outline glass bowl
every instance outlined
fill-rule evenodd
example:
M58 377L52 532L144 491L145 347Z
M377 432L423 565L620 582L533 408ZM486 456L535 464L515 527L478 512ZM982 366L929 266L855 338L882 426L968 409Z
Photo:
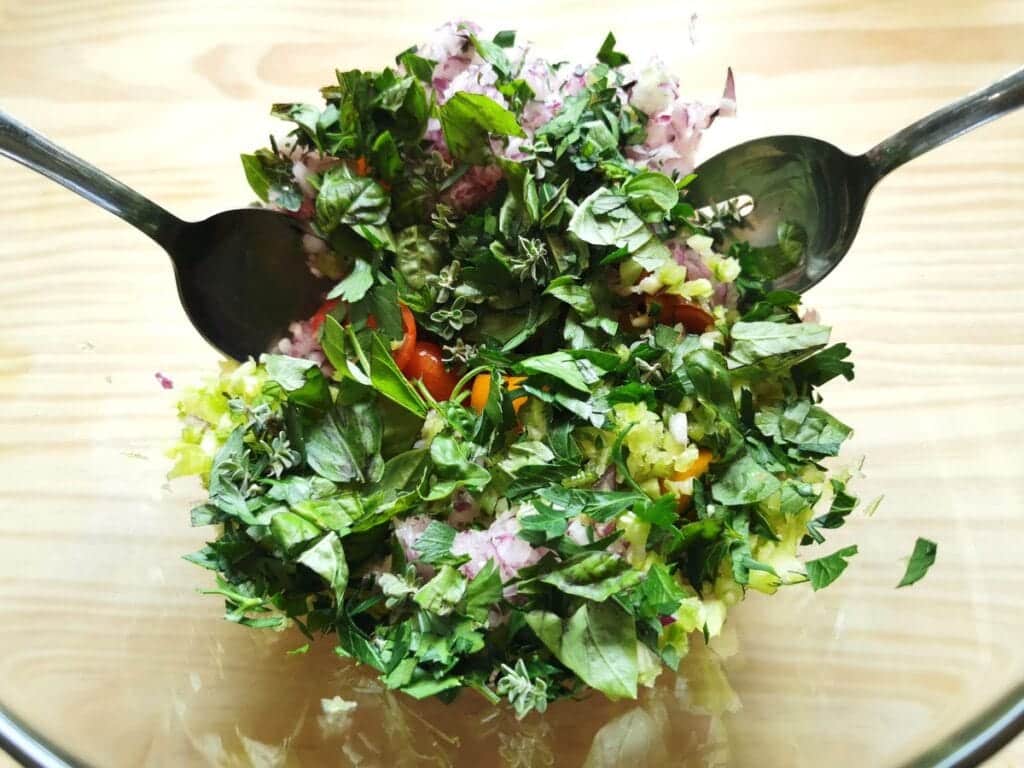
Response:
M176 301L169 264L148 240L65 191L9 163L0 164L0 655L0 735L27 763L108 766L492 765L515 766L973 766L1014 735L1024 719L1024 577L1018 545L1024 533L1024 413L1019 402L1024 364L1022 181L1024 124L1014 116L928 155L887 180L873 196L855 250L807 299L854 350L858 378L825 389L830 409L858 430L847 458L865 457L863 495L886 495L873 519L858 516L831 542L861 547L845 576L823 593L795 586L770 599L754 593L732 614L725 637L707 650L698 642L678 677L667 675L637 702L570 701L519 723L467 694L451 705L410 700L383 692L370 676L335 659L327 639L306 655L285 654L303 642L295 633L258 633L222 621L218 599L197 595L211 580L180 556L201 546L207 532L187 526L197 486L165 483L165 450L175 436L175 395L159 387L157 371L186 386L214 368L217 357L194 335ZM0 49L0 89L11 112L183 216L196 218L250 200L236 159L278 128L265 114L270 102L311 99L334 67L380 66L451 13L378 2L375 12L317 3L264 9L151 11L141 6L110 4L110 19L81 19L82 30L26 6L9 12L6 47ZM938 60L929 57L917 19L929 13L951 35L956 20L923 1L878 18L836 6L766 10L735 2L707 11L688 45L689 13L666 3L653 30L600 9L571 15L555 10L478 19L491 29L517 26L555 56L585 58L613 26L627 51L661 51L697 95L714 95L727 63L737 70L741 118L714 127L704 152L764 133L806 132L858 151L928 111L1010 70L1018 54L992 3ZM895 590L917 535L939 542L938 561L924 582ZM358 703L352 712L331 703L336 695Z

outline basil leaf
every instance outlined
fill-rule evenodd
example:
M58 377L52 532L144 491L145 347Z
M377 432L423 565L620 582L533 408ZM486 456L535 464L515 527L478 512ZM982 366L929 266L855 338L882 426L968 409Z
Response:
M490 473L482 467L468 460L462 447L447 435L438 435L432 441L430 447L430 455L436 477L424 499L435 500L446 498L462 486L471 491L482 491L490 480Z
M437 63L417 55L414 51L416 49L410 49L397 57L397 63L404 67L406 71L413 75L419 80L426 83L432 82L433 72Z
M490 135L525 137L525 135L514 114L483 94L458 92L440 108L440 120L446 143L453 156L466 162L483 163L490 154L489 139Z
M390 347L380 334L374 332L371 344L370 367L370 377L374 388L381 394L420 418L425 418L427 413L426 403L397 367L392 357Z
M583 393L589 394L590 390L580 371L578 364L568 352L561 351L553 353L523 359L517 366L520 371L530 374L543 374L559 380L574 389Z
M724 475L712 485L712 497L721 504L728 506L755 504L768 498L781 490L781 483L776 477L768 472L749 455L745 455L729 465Z
M857 546L853 545L841 549L830 555L806 562L805 564L807 575L812 587L816 591L824 588L831 584L844 572L848 565L847 559L859 553Z
M639 612L643 618L653 618L670 615L678 609L685 595L682 589L666 567L660 563L654 563L648 571L640 585L639 592L640 605Z
M635 620L612 600L601 603L584 602L565 623L557 614L543 611L532 611L526 615L526 622L553 655L588 685L604 694L611 699L636 698L638 673Z
M355 176L345 164L328 169L321 178L316 204L315 222L322 232L329 234L340 225L345 224L350 226L369 225L381 226L385 224L390 210L390 199L388 193L372 178Z
M516 32L513 30L500 30L493 38L494 44L504 48L508 48L514 46L516 37Z
M260 360L265 364L269 379L278 384L287 394L289 401L301 406L324 411L332 405L331 394L325 377L319 367L314 361L282 355L263 355Z
M464 605L462 611L466 616L481 623L487 621L490 609L502 599L502 583L498 567L493 559L489 559L467 586Z
M809 401L803 400L786 406L785 409L775 406L763 409L755 415L755 424L765 436L773 438L780 443L790 445L803 452L824 456L837 456L842 443L852 434L852 430L819 406L813 404Z
M731 329L732 346L730 353L731 359L742 365L748 365L769 357L817 348L828 342L830 331L828 327L816 324L802 323L787 324L771 322L747 322L739 321Z
M413 598L415 602L428 612L442 616L450 614L468 589L466 580L459 571L449 565L443 565L435 576L416 592Z
M271 534L280 548L286 552L291 552L300 545L321 535L323 531L317 526L304 518L294 513L286 511L281 511L273 517L270 523Z
M511 74L512 68L508 58L501 46L494 42L482 39L474 35L470 35L470 40L477 52L484 61L489 62L500 77L507 78Z
M897 588L909 586L921 580L935 562L937 553L937 544L927 539L919 537L915 543L914 549L907 564L906 571Z
M597 602L603 602L613 595L635 586L642 580L643 574L621 558L606 552L596 552L574 558L558 569L540 577L539 581L557 588L562 593L575 595Z
M679 202L679 192L676 186L668 177L661 173L650 171L643 171L628 179L623 185L622 190L628 200L631 207L646 220L659 221ZM654 215L652 219L647 217Z
M297 558L297 562L305 566L323 578L331 588L335 597L336 605L340 606L344 600L344 594L348 583L349 571L341 541L337 533L331 532L312 547L306 550Z
M382 464L379 453L381 434L381 426L378 413L372 403L358 403L350 406L337 406L326 414L310 428L306 441L306 460L311 469L322 477L337 482L365 482L375 480Z
M852 353L846 343L838 343L820 351L803 361L792 367L791 372L794 381L805 387L818 387L838 376L842 376L848 381L854 380L854 364L846 360Z
M394 180L402 170L403 166L397 145L390 131L383 131L375 140L370 151L370 162L378 178L390 182Z

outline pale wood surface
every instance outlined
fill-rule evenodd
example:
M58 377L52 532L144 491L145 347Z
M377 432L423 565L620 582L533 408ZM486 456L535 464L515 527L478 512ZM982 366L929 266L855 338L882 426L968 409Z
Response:
M885 492L887 500L874 520L859 519L836 541L861 543L861 553L845 578L828 591L751 600L737 612L740 652L727 669L745 710L726 719L733 765L886 765L948 731L1024 674L1024 576L1019 555L1024 526L1024 411L1019 407L1024 375L1024 115L1016 115L932 153L878 188L849 261L809 298L857 355L858 379L829 393L833 409L858 429L856 449L868 455L866 494ZM176 302L169 265L152 243L100 210L19 167L0 162L0 698L61 743L103 766L218 764L349 765L337 744L327 760L298 709L341 691L327 661L282 660L263 642L219 622L217 601L193 594L205 576L177 558L203 541L185 522L190 489L164 490L162 450L173 433L173 395L155 385L157 369L186 384L210 369L216 358L190 330ZM1022 0L877 2L806 1L690 3L519 2L491 12L482 3L346 2L335 0L276 2L0 0L0 106L183 216L197 218L251 199L236 159L278 128L265 114L273 101L312 100L336 67L379 66L448 17L473 17L492 30L515 27L555 58L587 58L612 27L628 52L660 52L695 96L716 96L727 64L737 72L740 118L715 125L706 151L764 133L807 132L857 152L932 109L1021 65L1024 19ZM925 582L908 591L892 589L917 535L940 541L939 563ZM279 761L260 762L242 734L276 744L292 733L295 749ZM428 706L421 711L448 731L466 730L473 704L449 711ZM567 730L559 764L578 765L590 744ZM1017 745L990 762L994 766L1024 766L1024 749ZM692 12L699 13L694 46L687 41ZM553 722L571 723L578 713L561 709ZM459 758L498 760L471 749Z

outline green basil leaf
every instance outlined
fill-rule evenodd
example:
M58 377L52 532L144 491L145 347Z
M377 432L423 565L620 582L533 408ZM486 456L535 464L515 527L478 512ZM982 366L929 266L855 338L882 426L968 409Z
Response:
M606 552L594 552L572 559L557 570L548 573L539 578L540 582L553 586L563 593L575 595L597 602L603 602L613 595L635 586L642 580L643 574L621 558Z
M443 616L450 614L465 594L467 589L467 581L458 570L449 565L443 565L435 576L416 592L413 600L425 610L431 613Z
M297 558L297 562L305 566L322 577L328 584L334 593L336 604L340 606L344 599L344 594L348 583L349 571L341 541L337 533L331 532L312 547L306 550Z
M749 455L745 455L730 464L723 476L712 485L712 497L718 502L727 506L755 504L781 491L781 483L775 476L768 472Z
M557 614L541 611L532 611L526 615L527 624L550 651L567 667L578 675L586 684L603 693L610 699L636 698L638 673L636 632L634 619L612 600L601 603L585 602L565 623Z
M390 199L388 193L372 178L355 176L345 164L328 169L320 179L319 193L316 200L315 222L322 232L329 234L336 228L343 224L355 227L359 225L381 226L385 224L390 210Z
M523 372L530 374L542 374L550 376L583 393L589 394L590 390L580 371L579 365L568 352L561 351L553 353L531 357L520 361L517 368Z
M491 608L497 604L502 598L502 583L499 570L494 560L490 559L469 583L466 590L463 612L466 616L478 622L486 622Z
M419 560L428 564L435 564L451 556L451 548L455 538L456 532L453 527L437 520L432 520L426 529L414 542L414 547L419 556Z
M381 394L420 418L425 418L427 413L426 403L401 372L393 360L390 347L380 334L374 333L371 345L370 366L370 377L374 388Z
M501 106L485 95L459 91L440 108L440 119L447 146L455 158L468 162L482 164L490 154L489 139L490 135L525 137L513 113Z
M730 353L731 359L742 365L749 365L769 357L818 348L827 344L831 330L825 326L807 323L744 322L740 320L731 329L732 346Z

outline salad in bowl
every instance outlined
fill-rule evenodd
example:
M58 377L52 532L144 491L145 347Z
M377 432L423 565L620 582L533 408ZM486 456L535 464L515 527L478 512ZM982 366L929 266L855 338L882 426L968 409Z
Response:
M301 220L308 267L331 282L321 307L257 361L225 362L219 374L183 394L172 476L198 475L209 494L192 512L193 525L216 526L208 544L187 558L212 571L229 620L259 630L295 627L310 641L332 642L338 655L375 669L386 687L417 697L453 697L464 687L523 716L593 689L612 699L628 699L680 664L691 646L716 636L745 591L827 587L845 570L857 547L830 548L825 540L860 503L848 484L856 470L828 468L852 430L823 407L819 388L834 378L853 379L850 351L791 292L771 290L771 280L802 258L802 232L791 225L772 249L721 245L724 232L743 232L743 207L734 201L698 211L686 201L701 134L736 109L732 73L717 104L690 101L658 61L636 67L608 34L592 63L545 62L507 30L492 36L467 22L446 24L430 43L407 49L382 71L343 70L322 92L324 105L277 104L272 113L293 125L289 133L241 160L260 203Z

